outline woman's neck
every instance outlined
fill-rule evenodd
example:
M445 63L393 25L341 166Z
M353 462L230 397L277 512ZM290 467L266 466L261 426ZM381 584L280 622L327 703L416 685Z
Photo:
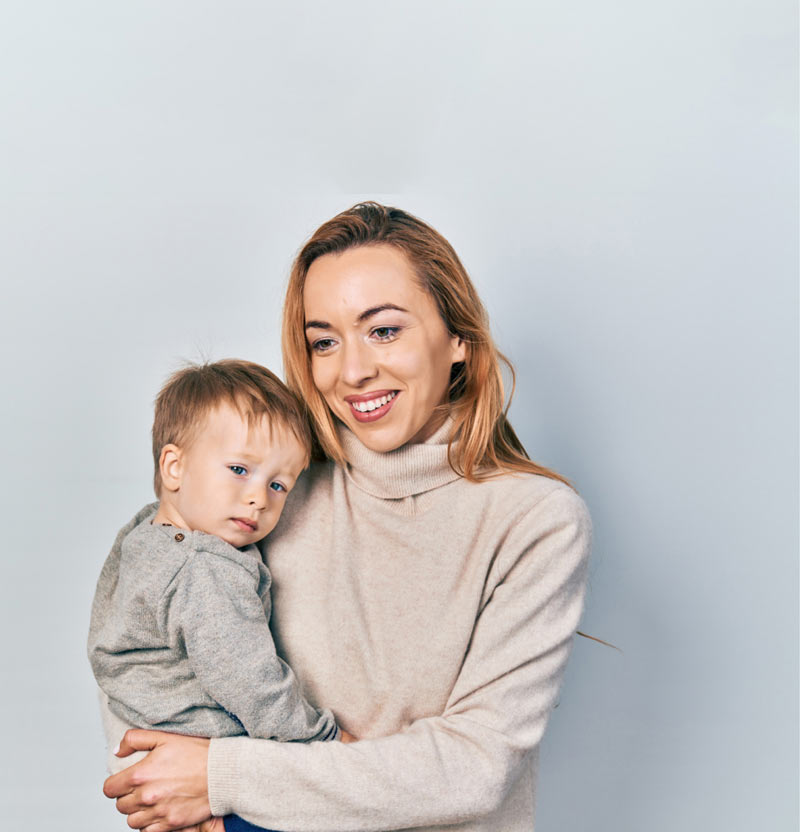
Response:
M347 470L348 475L355 485L374 496L386 499L400 499L429 491L453 481L459 477L450 465L448 457L448 443L453 427L452 418L445 416L443 422L431 436L423 442L406 444L395 450L387 452L372 451L362 444L348 428L339 424L339 436L348 461Z

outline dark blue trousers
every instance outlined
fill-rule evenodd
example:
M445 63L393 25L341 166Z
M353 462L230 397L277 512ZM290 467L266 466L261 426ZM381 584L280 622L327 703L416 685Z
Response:
M262 827L258 827L235 815L229 815L224 818L224 824L225 832L271 832L271 830L266 830Z

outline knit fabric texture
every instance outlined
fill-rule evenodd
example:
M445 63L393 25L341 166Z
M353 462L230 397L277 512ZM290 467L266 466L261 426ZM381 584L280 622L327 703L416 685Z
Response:
M285 744L237 737L211 740L209 759L209 794L214 815L236 814L260 826L302 832L447 828L473 832L532 832L538 749L557 694L583 606L591 532L589 515L581 498L561 482L531 474L507 474L475 484L457 475L447 463L448 422L429 441L387 453L370 452L344 427L341 433L349 464L344 468L328 463L313 466L290 494L280 524L266 542L266 556L273 578L273 631L278 651L294 669L310 702L331 707L341 726L361 739L356 743Z
M292 670L277 656L269 628L271 577L256 546L237 549L216 536L152 523L158 504L144 507L121 532L102 570L94 597L88 643L89 659L98 684L108 698L109 709L127 725L209 737L241 735L282 740L336 739L339 730L330 711L315 708L304 699Z

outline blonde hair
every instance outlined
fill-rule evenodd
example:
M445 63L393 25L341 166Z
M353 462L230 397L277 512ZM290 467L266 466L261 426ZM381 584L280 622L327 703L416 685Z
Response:
M466 360L453 365L446 406L456 425L447 450L452 469L473 483L509 471L533 473L570 483L558 473L531 461L506 416L514 387L514 369L494 344L490 333L487 314L474 287L456 253L444 237L421 220L401 210L366 201L344 211L319 227L298 254L292 267L283 310L282 344L286 378L290 388L305 402L315 431L317 457L327 457L342 465L346 461L332 414L312 379L310 351L304 333L305 322L303 294L308 268L318 257L360 246L388 244L403 252L411 264L422 287L431 295L451 335L457 335L466 345ZM512 381L511 394L506 402L501 362L509 368Z
M189 364L169 377L156 397L154 420L152 430L152 447L154 462L154 487L156 495L160 497L161 484L160 459L162 448L169 443L187 448L198 434L208 413L221 403L226 403L237 409L250 424L263 417L288 428L310 455L312 444L311 430L302 406L283 382L269 370L258 364L236 359L226 359L213 363Z

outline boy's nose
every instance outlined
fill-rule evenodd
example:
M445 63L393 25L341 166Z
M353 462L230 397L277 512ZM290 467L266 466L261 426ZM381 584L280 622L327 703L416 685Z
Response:
M262 486L254 486L247 495L249 505L254 506L260 510L266 506L268 499L268 485Z

